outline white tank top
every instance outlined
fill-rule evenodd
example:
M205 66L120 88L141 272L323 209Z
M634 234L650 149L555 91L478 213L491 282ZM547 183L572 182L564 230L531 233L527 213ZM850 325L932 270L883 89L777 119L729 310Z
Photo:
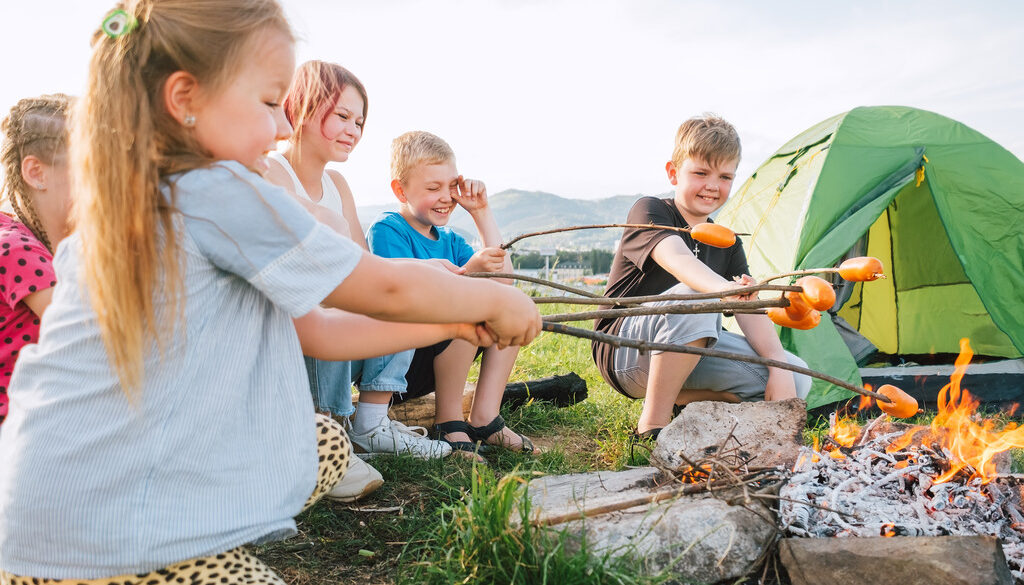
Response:
M292 179L295 193L305 198L310 201L333 211L340 215L344 216L344 211L340 194L334 182L325 169L323 173L321 181L323 193L320 202L313 201L302 185L294 170L287 159L280 153L276 151L270 151L267 156L279 163L287 172Z

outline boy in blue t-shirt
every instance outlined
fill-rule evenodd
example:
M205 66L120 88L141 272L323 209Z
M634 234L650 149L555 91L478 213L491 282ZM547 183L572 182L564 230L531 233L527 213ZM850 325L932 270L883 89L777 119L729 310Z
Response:
M404 134L393 141L391 158L392 190L400 202L400 211L384 213L370 227L367 237L372 253L389 258L441 259L470 272L511 272L511 261L501 246L501 234L488 202L485 185L480 181L463 179L457 172L454 153L446 142L433 134L417 131ZM463 340L452 340L416 350L406 377L407 389L400 399L407 399L435 392L436 406L435 427L441 439L457 450L472 453L479 442L532 453L536 451L529 439L508 429L498 413L504 389L518 353L519 347L492 347L482 350L482 364L468 423L463 420L462 397L467 375L478 349ZM476 253L461 236L445 226L457 204L469 212L477 226L484 248ZM351 438L357 445L365 439L355 428Z

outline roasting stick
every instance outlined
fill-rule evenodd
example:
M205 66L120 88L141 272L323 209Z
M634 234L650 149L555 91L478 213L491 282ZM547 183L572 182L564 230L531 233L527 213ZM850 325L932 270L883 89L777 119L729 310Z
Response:
M528 233L517 236L505 243L501 244L500 248L507 250L516 243L526 238L570 231L589 229L620 228L660 229L685 233L691 232L691 228L683 228L670 226L651 224L625 224L614 223L610 224L600 224L564 227ZM745 236L750 234L741 233L737 233L736 236Z
M784 369L818 378L854 392L887 403L892 402L888 397L853 385L845 381L810 369L774 360L704 348L667 344L649 343L568 326L559 323L544 321L543 330L608 343L622 347L630 347L645 351L654 350L696 354L748 362ZM465 275L472 277L516 279L540 284L612 304L621 304L625 299L613 299L594 294L587 291L532 277L510 273L473 272ZM767 290L763 284L726 291L730 295L742 294L758 290ZM661 313L667 313L666 307L659 307ZM717 293L706 293L721 297L726 295ZM800 289L800 287L777 287L788 289ZM631 302L640 297L632 297Z
M514 273L492 272L468 272L465 276L480 278L494 278L525 281L553 288L578 295L586 298L562 297L539 297L532 299L538 304L553 303L604 305L612 306L617 305L628 306L657 301L672 301L705 300L747 294L760 291L800 292L802 288L798 286L791 286L758 284L742 287L720 292L645 296L631 297L606 297L581 289L539 278Z
M556 304L601 305L621 305L625 306L660 301L680 301L707 300L761 291L801 292L802 288L798 286L776 285L762 284L748 286L727 291L707 293L675 294L665 294L629 297L603 297L599 296L582 298L559 296L531 297L536 304ZM482 276L490 273L469 273L473 276ZM547 280L539 283L546 284ZM542 279L531 279L537 281Z
M633 307L601 310L575 312L547 315L542 318L547 322L565 322L647 315L674 314L688 314L751 311L772 307L781 307L788 306L788 300L780 298L767 300L724 302L696 303L656 306Z
M759 282L763 284L775 280L777 280L789 277L809 275L828 273L839 274L839 268L814 268L812 269L808 269L785 272L763 278Z
M539 284L592 299L605 299L606 297L585 290L538 278L513 273L491 272L470 272L463 275L466 276L480 278L493 278L519 280ZM614 302L609 304L615 304Z
M754 356L705 348L671 344L647 342L569 326L559 323L553 323L545 321L542 325L543 330L606 343L620 347L628 347L637 349L642 352L654 350L701 355L758 364L787 370L817 378L862 395L870 397L880 402L892 403L889 398L881 394L861 388L835 377L803 367L780 361Z

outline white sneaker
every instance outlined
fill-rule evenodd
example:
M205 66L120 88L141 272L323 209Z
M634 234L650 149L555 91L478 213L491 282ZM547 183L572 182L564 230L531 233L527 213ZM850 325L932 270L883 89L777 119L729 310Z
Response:
M358 457L367 458L381 454L407 454L424 459L440 458L445 457L451 453L451 446L443 441L432 440L427 437L427 429L421 426L409 427L398 421L382 419L382 424L365 433L357 433L353 430L349 431L349 437L353 444L353 449Z
M325 497L332 500L343 502L351 502L362 498L379 488L384 482L381 473L357 457L353 457L345 474L339 482L327 493Z

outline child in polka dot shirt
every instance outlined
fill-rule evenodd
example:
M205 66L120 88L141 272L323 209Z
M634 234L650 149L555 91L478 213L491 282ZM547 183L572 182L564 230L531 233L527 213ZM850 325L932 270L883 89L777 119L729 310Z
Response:
M66 234L69 196L69 178L65 121L69 98L63 95L48 95L19 101L2 124L4 138L0 151L0 159L6 179L3 189L4 198L13 210L13 214L0 213L0 425L8 413L7 390L19 352L25 345L36 342L39 335L40 319L51 299L56 280L52 262L52 248Z

